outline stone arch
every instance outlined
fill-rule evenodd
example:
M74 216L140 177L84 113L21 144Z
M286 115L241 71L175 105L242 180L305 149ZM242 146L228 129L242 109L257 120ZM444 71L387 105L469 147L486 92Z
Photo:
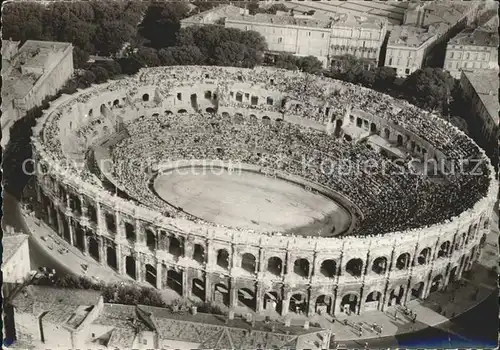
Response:
M352 276L356 277L360 277L362 275L363 261L359 258L352 258L347 262L345 270L348 273Z
M348 313L356 313L357 311L358 299L358 295L355 293L348 293L342 297L340 306L342 311Z
M256 267L256 259L254 255L249 253L244 253L242 256L241 264L241 268L246 271L250 273L255 273Z
M257 105L258 103L258 97L256 96L252 96L251 99L251 105Z
M92 257L97 261L101 260L100 259L99 252L99 246L97 241L94 237L90 237L88 243L89 255Z
M223 304L227 306L229 306L229 290L226 285L222 284L223 283L219 283L214 285L214 301Z
M243 94L241 92L237 92L235 98L237 102L242 102L243 98Z
M330 314L332 313L334 297L331 295L326 295L322 294L317 297L315 303L315 313L322 315L325 314Z
M370 132L373 133L377 133L377 127L375 123L373 122L371 122L370 127Z
M451 245L450 241L444 241L440 246L438 253L438 258L443 258L448 256L450 252L450 249Z
M391 138L390 137L390 130L387 128L385 128L384 131L384 137L387 139Z
M418 264L420 265L424 265L429 263L431 258L431 248L427 247L423 249L422 250L417 259Z
M61 214L61 216L63 227L63 236L65 240L69 243L71 242L69 226L68 220L67 220L66 216L63 215L65 214Z
M484 234L483 235L480 240L480 245L483 246L485 245L487 237L486 233Z
M399 134L397 136L397 145L399 146L403 146L403 136Z
M310 265L308 260L303 258L300 258L295 260L293 269L294 273L302 277L308 277L309 275Z
M266 115L262 117L262 120L263 124L268 125L270 125L272 123L270 117Z
M222 117L226 118L230 118L228 117L230 116L228 112L222 112Z
M458 272L458 266L456 266L451 269L449 277L449 283L453 283L457 281L458 279L457 270Z
M169 116L167 115L171 115L174 113L170 110L165 110L164 114L165 112L165 115Z
M280 276L282 272L282 268L283 264L281 259L278 257L274 256L268 259L267 269L267 272L269 272L277 276Z
M256 300L255 293L251 290L247 288L241 288L239 289L238 290L238 302L249 308L253 311L257 310L256 309Z
M116 222L115 215L110 213L106 213L105 218L107 230L113 233L116 233Z
M86 239L85 237L85 233L80 224L77 222L75 227L76 245L82 252L85 250L85 245L84 240Z
M274 103L274 101L272 97L267 97L266 101L267 105L273 105Z
M433 279L431 283L430 292L432 293L438 291L442 289L443 283L444 280L442 275L441 274L437 274Z
M169 239L169 253L174 256L177 257L181 256L182 254L182 244L180 240L174 236L170 236Z
M488 218L484 221L483 225L483 229L487 230L487 228L488 230L490 225L490 221Z
M360 117L357 117L356 120L356 126L360 128L362 127L363 121Z
M214 114L216 113L215 109L212 107L207 107L206 110L207 113Z
M249 117L250 121L253 122L257 122L257 116L253 114L250 114Z
M169 269L167 272L167 286L182 296L183 294L183 272L181 271L177 271L173 269Z
M96 209L93 205L89 204L87 208L87 211L89 219L92 223L97 224L97 213Z
M199 263L202 264L205 262L205 250L203 246L199 244L195 244L194 246L193 259Z
M201 299L201 300L205 300L205 285L203 281L199 279L195 278L193 279L192 280L192 295L193 295Z
M134 279L136 279L136 263L135 258L131 256L127 256L125 260L126 274Z
M146 102L147 101L149 101L149 94L145 93L144 95L143 93L142 100Z
M183 114L187 113L187 110L185 109L179 109L177 113L179 114Z
M375 259L372 264L372 271L376 273L377 274L384 274L387 270L388 262L386 257L379 257Z
M264 294L264 302L263 306L264 310L269 311L275 311L281 314L281 309L282 305L280 296L279 296L278 292L274 291L269 291Z
M114 247L112 246L108 246L106 250L107 261L107 265L115 269L117 269L117 260L116 251Z
M100 113L103 114L104 114L106 107L106 105L105 104L101 104L100 109Z
M158 118L159 117L159 113L154 113L153 112L152 117Z
M346 134L345 133L344 138L345 140L349 142L353 141L352 140L352 137L350 135Z
M223 268L224 269L229 269L229 254L227 250L225 249L219 249L217 253L217 265Z
M115 99L113 102L113 106L119 106L119 99Z
M152 231L150 229L146 229L145 231L146 235L146 243L147 247L151 250L156 250L157 248L157 243L156 234Z
M382 300L382 293L379 291L371 291L367 296L365 300L365 307L367 307L370 309L375 309L379 310L381 306Z
M321 274L326 277L332 278L337 275L337 265L335 260L331 259L326 259L328 260L324 260L321 264L320 270Z
M403 285L399 285L394 288L390 291L390 294L388 306L397 305L401 305L403 300L405 288Z
M209 91L205 91L204 97L207 99L211 99L212 97L212 92L208 90Z
M145 278L146 282L150 283L152 286L156 287L157 279L157 273L156 268L155 268L150 264L146 264L145 267Z
M125 225L126 239L135 242L136 240L136 233L135 226L132 224L128 222L126 222Z
M299 314L302 313L306 313L307 311L307 299L305 294L300 292L293 294L290 299L289 307L289 311L292 312Z
M411 289L410 300L417 299L423 299L423 294L425 285L424 282L419 282L415 284L414 284L412 288Z

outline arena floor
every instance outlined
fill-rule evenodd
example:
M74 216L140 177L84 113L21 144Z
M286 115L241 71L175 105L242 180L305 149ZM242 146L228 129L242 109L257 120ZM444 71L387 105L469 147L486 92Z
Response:
M260 231L277 231L308 235L333 235L345 231L350 225L351 215L334 201L324 196L307 191L301 187L287 181L268 177L256 173L244 171L230 173L221 169L214 171L199 169L184 169L158 175L154 182L155 191L162 199L190 214L217 224Z

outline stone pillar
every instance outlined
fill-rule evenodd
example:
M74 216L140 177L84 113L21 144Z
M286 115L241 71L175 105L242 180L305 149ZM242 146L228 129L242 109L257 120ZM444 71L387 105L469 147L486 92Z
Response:
M107 227L105 221L105 217L101 207L101 203L96 201L95 204L95 208L97 220L96 227L97 225L97 231L102 233L107 232Z
M108 266L107 263L107 247L106 240L101 236L97 236L100 238L98 242L99 242L99 247L101 251L101 261L100 261L103 266Z
M143 223L139 220L136 220L135 230L136 238L136 244L141 245L141 246L145 245L145 232Z
M189 258L187 259L192 259L194 251L194 245L192 241L188 239L185 240L184 251L184 257Z
M50 205L47 206L48 220L48 224L52 226L53 224L53 219L55 218L53 218L51 209Z
M284 264L283 274L291 275L291 273L293 270L293 263L291 262L292 258L292 257L289 251L287 251L286 254L286 261Z
M68 218L69 235L70 239L70 243L73 247L75 244L74 245L75 241L74 235L75 235L73 224L73 220L69 219Z
M119 211L115 210L115 218L116 236L119 237L121 239L125 239L125 234L123 224L121 220L121 216Z
M122 253L122 248L120 244L114 243L117 245L115 246L116 254L117 270L120 275L124 275L125 273L125 258Z
M206 273L208 274L205 274L205 302L211 302L213 298L212 297L212 290L210 274Z
M308 298L308 300L307 315L309 317L315 314L315 298L314 301L311 295L309 295Z
M234 278L231 278L231 280L229 288L229 307L231 308L237 306L238 299L237 290L237 289L234 282Z
M135 258L136 276L136 280L137 282L141 282L143 281L142 276L142 262L141 255L136 253Z
M56 210L56 216L58 224L58 232L57 232L59 236L63 236L63 224L59 210Z
M187 270L182 270L182 296L185 298L190 296L191 294L191 290L189 287L188 270L186 269Z
M261 283L257 283L256 288L255 294L256 302L256 312L259 313L263 311L263 287Z
M159 262L157 262L156 267L156 288L158 289L162 289L162 264Z
M282 311L281 316L285 316L287 315L289 311L290 301L291 296L289 292L286 292L282 301Z
M69 193L66 193L65 204L66 210L71 210L70 203L70 197Z
M265 263L265 251L262 247L260 250L259 259L259 263L257 272L265 272L266 268Z
M83 255L87 256L89 251L88 246L88 238L87 231L86 229L82 229L83 239L84 248L83 251Z

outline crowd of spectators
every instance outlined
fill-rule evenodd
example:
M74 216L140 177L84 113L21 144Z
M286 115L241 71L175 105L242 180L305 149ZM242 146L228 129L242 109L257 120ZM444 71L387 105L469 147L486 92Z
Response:
M355 229L358 234L378 234L440 223L470 208L487 193L489 182L489 170L485 164L481 165L482 176L469 176L455 173L446 177L445 181L437 182L431 178L411 173L405 165L396 164L361 143L353 143L330 136L322 132L288 123L273 124L239 119L229 116L199 113L183 115L172 114L139 118L126 125L130 137L118 143L112 150L116 178L133 198L171 216L186 215L173 208L168 208L150 189L151 172L149 166L138 169L133 162L139 159L147 161L149 165L181 159L208 159L247 163L299 176L328 187L346 196L362 210L364 218ZM318 111L318 104L332 106L336 115L343 115L346 109L358 109L378 116L419 136L451 160L467 159L477 156L480 151L467 137L444 121L401 101L362 87L292 71L264 68L248 70L223 67L157 67L140 71L135 78L119 80L108 85L103 89L126 91L129 105L141 102L132 98L142 86L157 86L160 96L170 96L177 85L215 84L213 91L217 93L219 106L239 106L293 114L325 123L328 117ZM269 91L279 91L286 96L287 103L269 106L265 101L251 107L228 97L232 87L242 83ZM54 119L46 129L45 144L54 156L63 157ZM356 171L341 173L330 167L340 161L348 161L358 167ZM85 102L104 88L78 96L78 102ZM363 164L371 164L368 170Z

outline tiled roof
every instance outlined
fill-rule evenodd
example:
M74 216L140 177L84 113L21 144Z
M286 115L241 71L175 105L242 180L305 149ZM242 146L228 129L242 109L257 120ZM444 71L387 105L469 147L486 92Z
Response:
M498 71L492 70L493 71L475 72L471 72L463 71L468 80L471 84L476 92L483 103L488 112L498 126L499 121L498 114L499 107L498 96L499 82Z
M3 251L2 266L3 265L8 262L11 257L15 254L22 245L28 238L28 236L23 234L19 234L15 235L10 235L4 236L2 239Z
M411 25L393 26L389 39L389 45L401 46L414 47L419 47L434 36L435 34L431 32L427 29Z
M456 36L449 41L449 45L464 45L485 46L489 46L494 47L498 46L499 40L498 32L496 31L485 30L480 28L476 29L467 29L461 32Z
M255 15L235 15L229 16L225 19L228 20L241 21L255 23L262 23L280 25L286 25L307 27L316 28L331 28L331 21L326 21L318 19L312 18L306 18L290 16L281 16L269 14L263 14L259 13Z

